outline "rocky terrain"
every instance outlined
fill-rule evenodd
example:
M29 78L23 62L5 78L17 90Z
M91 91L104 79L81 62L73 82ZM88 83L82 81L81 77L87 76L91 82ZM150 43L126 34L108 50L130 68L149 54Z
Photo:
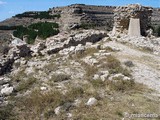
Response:
M160 111L159 103L160 101L160 38L156 37L151 34L144 37L131 37L123 33L114 34L105 30L99 30L95 29L74 29L62 31L57 35L49 37L44 40L37 38L34 44L28 44L24 41L18 38L12 36L8 42L9 46L6 47L1 54L0 59L0 119L5 120L12 120L14 119L27 120L96 120L100 119L105 120L122 119L120 120L135 119L132 115L141 114L151 114L152 119L159 119ZM107 13L98 11L109 9L113 10L112 7L92 6L84 7L84 5L72 5L67 7L50 9L52 15L59 13L61 13L61 18L58 18L62 20L66 13L64 13L63 9L67 10L72 13L67 15L69 16L73 13L79 14L82 10L88 14L92 13L92 15L103 14L100 18ZM80 17L75 15L73 20L77 21ZM63 21L61 21L62 27L66 27ZM92 7L96 8L93 14ZM68 22L72 21L67 18Z
M46 21L51 22L56 22L60 24L62 32L63 30L67 30L79 28L92 28L96 29L105 30L109 31L112 30L114 22L114 11L116 7L114 6L99 6L80 4L74 4L72 5L67 6L63 7L59 7L51 8L47 11L50 15L60 15L60 17L54 19L52 18L35 18L34 19L33 14L37 13L37 14L41 13L37 11L36 13L35 11L27 12L30 14L27 16L21 17L17 16L17 15L13 17L0 22L0 26L14 26L23 25L27 26L31 24L31 23L44 22ZM160 25L159 18L160 10L157 8L153 8L153 11L151 19L151 25L156 28L157 27ZM9 39L9 38L4 36L6 36L6 31L2 30L0 30L0 35L5 37L0 37L0 40ZM13 32L13 30L9 31L7 31L7 35Z

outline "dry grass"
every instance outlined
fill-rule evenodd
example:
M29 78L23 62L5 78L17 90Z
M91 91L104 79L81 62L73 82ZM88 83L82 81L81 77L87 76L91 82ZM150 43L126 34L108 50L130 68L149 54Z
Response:
M82 53L76 54L76 57L74 58L80 59L86 57L87 55L91 55L92 57L93 54L98 52L98 49L94 48L88 48Z
M30 89L32 85L36 83L37 79L33 77L30 77L25 80L21 80L17 87L15 89L16 92L22 92L22 91Z
M54 109L65 101L64 97L63 96L60 92L56 91L52 91L44 93L43 93L38 90L34 90L29 96L22 97L18 99L17 106L20 109L17 112L21 114L17 116L19 117L19 118L23 120L24 119L33 120L33 119L37 120L41 119L42 114L45 113L49 112L51 110L49 109Z
M155 106L159 105L158 104L158 102L153 100L151 101L147 98L145 97L141 94L133 94L131 95L125 94L119 93L121 94L116 94L116 96L112 95L111 94L110 98L107 98L99 100L97 105L90 107L83 105L83 104L75 110L72 111L73 115L73 119L93 120L103 119L106 120L106 117L108 120L119 119L117 120L124 118L124 113L127 112L131 114L132 113L159 113L159 108ZM110 99L111 98L113 99Z
M120 61L113 56L107 56L109 57L100 60L100 63L102 63L101 68L106 69L108 70L110 74L114 74L121 73L126 76L130 76L129 77L131 76L131 72L127 69L123 67L122 66Z
M56 74L51 76L53 77L49 80L55 82L60 82L65 81L70 79L70 75L62 74Z
M155 113L159 114L160 108L158 107L159 103L159 100L152 98L152 94L150 98L148 98L150 92L145 86L136 83L132 80L128 81L124 81L119 79L112 81L107 80L103 82L104 81L98 80L92 80L93 75L98 72L98 68L95 66L91 66L79 60L79 61L86 71L86 75L84 79L85 83L80 83L68 82L65 84L65 94L60 91L56 90L54 86L52 86L52 90L43 92L37 89L32 91L29 95L18 97L14 97L13 102L15 106L10 107L6 107L6 109L0 109L0 119L9 119L11 118L25 120L68 120L66 113L72 113L73 117L71 118L74 120L97 120L101 119L104 120L108 119L109 120L113 120L117 119L118 120L124 118L124 112L133 113ZM100 69L110 70L109 71L110 74L122 73L123 74L131 77L130 71L122 67L121 62L113 56L107 56L106 58L101 60L100 62L102 65ZM17 88L17 91L22 91L30 89L35 82L36 84L36 80L32 79L26 79L26 82L21 78L26 77L23 70L14 77L14 81L19 82L19 88ZM70 79L70 76L63 74L53 75L50 81L57 82L61 82ZM86 106L85 102L86 103L90 97L94 97L99 101L95 105L91 106ZM51 71L55 71L58 67L53 64L49 64L51 65L46 66L44 70L46 73ZM86 56L84 55L91 54L97 52L97 48L92 50L90 49L80 56L80 58ZM55 115L54 109L59 106L63 106L61 111L59 115ZM73 106L72 104L76 99L81 99L81 104L77 107ZM14 118L12 114L9 113L14 113ZM110 50L110 48L107 49Z
M0 109L0 120L14 120L14 113L12 112L13 108L13 105L9 104L5 106L1 106Z
M79 61L85 70L86 74L86 78L90 78L94 76L93 75L97 73L98 69L96 66L92 66L82 61Z

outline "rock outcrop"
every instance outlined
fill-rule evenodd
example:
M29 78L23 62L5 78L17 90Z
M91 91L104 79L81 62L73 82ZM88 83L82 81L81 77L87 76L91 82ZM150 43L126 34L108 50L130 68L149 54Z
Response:
M65 49L63 48L68 48L72 46L77 46L79 44L85 45L87 42L91 42L93 43L97 42L103 38L107 36L106 32L97 30L84 30L78 33L76 32L71 35L67 38L68 37L64 38L64 36L60 34L54 37L48 38L46 41L46 50L48 54L51 54L59 52L59 51ZM76 48L77 52L78 50L77 49L82 49L80 48Z
M0 75L2 75L6 73L11 71L13 63L14 63L14 61L22 57L30 56L31 52L30 48L28 47L26 43L19 39L17 40L18 39L14 39L12 42L12 44L10 44L10 51L9 49L8 54L4 55L3 54L0 58Z

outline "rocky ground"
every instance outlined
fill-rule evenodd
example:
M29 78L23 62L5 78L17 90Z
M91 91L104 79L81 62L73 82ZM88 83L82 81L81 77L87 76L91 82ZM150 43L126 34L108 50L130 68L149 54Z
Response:
M123 119L132 119L127 115L138 113L143 113L160 114L159 100L160 96L160 58L158 48L154 51L146 50L145 47L126 40L132 38L113 37L103 31L93 30L78 30L70 33L64 32L52 37L46 39L46 41L39 41L37 40L35 45L27 45L22 41L18 43L16 39L12 41L9 51L2 56L1 55L0 70L0 119L43 120L95 120L100 119L104 120ZM159 119L157 115L152 119ZM160 38L154 38L156 42ZM159 45L157 42L155 49ZM146 38L141 41L145 42Z

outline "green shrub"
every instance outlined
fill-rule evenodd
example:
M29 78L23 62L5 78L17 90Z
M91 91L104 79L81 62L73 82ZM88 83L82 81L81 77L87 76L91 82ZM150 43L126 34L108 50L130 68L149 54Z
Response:
M59 25L57 23L39 22L40 23L35 23L30 25L27 27L22 26L18 26L16 30L13 33L14 36L19 38L23 39L23 36L27 35L28 38L26 42L29 44L33 44L35 42L35 38L38 36L43 39L47 39L46 38L51 36L56 35L59 33L59 29L58 31Z
M0 30L13 30L17 29L18 26L9 26L3 25L5 26L0 26Z
M41 11L39 12L25 12L21 14L18 14L14 17L22 18L23 17L27 17L36 19L40 18L38 19L51 19L60 18L61 17L60 14L52 15L51 16L49 11Z

